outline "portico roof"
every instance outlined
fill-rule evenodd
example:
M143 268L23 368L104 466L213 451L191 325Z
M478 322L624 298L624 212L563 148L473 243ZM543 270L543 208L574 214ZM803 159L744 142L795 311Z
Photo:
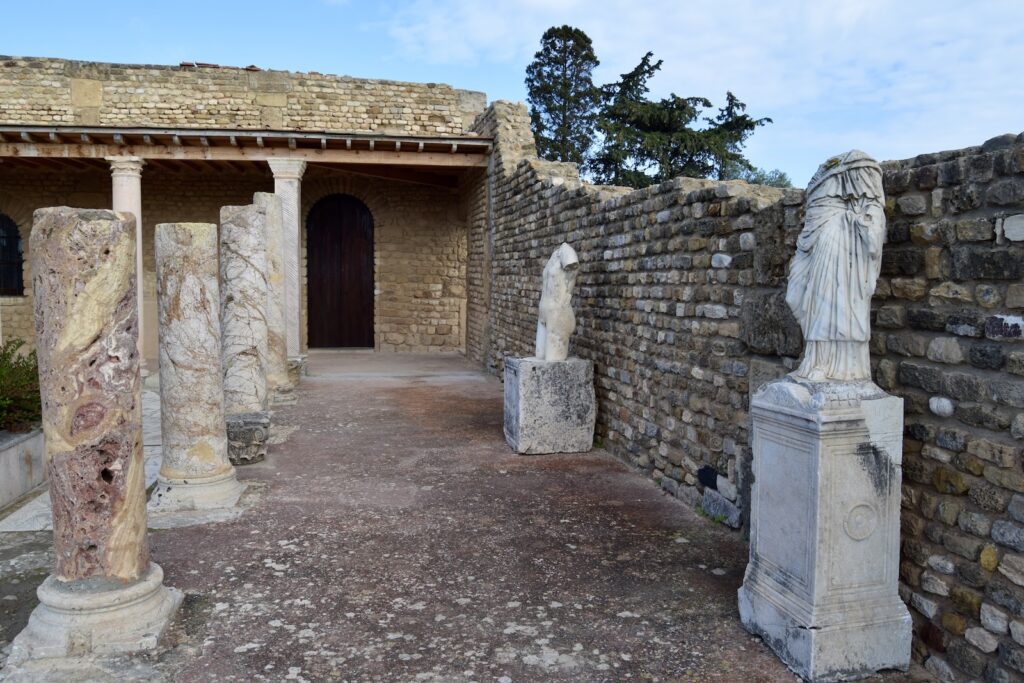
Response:
M106 157L126 155L156 160L251 162L285 158L303 159L315 163L360 164L460 168L486 167L493 139L476 136L453 136L431 137L353 133L261 130L15 125L0 125L0 156L27 159L87 159L102 160Z

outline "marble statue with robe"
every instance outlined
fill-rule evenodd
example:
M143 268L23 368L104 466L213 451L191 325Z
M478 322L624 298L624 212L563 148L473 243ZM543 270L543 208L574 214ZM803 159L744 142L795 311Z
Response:
M871 299L879 275L886 232L882 172L877 162L857 150L826 160L809 183L805 199L805 221L791 265L786 300L801 326L806 343L801 365L786 377L762 385L750 399L751 436L750 559L737 600L743 627L760 637L801 679L818 682L859 679L885 669L906 670L911 660L912 618L900 595L900 527L904 417L903 398L888 395L872 381L869 353Z
M807 187L805 225L798 238L796 253L791 263L786 301L800 323L805 341L804 359L793 375L813 381L832 381L869 380L871 376L868 344L870 336L870 302L880 270L882 248L886 233L881 169L876 161L861 151L854 150L828 160L820 166Z
M562 243L553 253L543 270L542 291L540 302L535 350L535 357L540 360L555 361L565 360L568 356L569 339L575 328L576 323L571 304L571 299L579 266L578 256L574 249L566 243Z

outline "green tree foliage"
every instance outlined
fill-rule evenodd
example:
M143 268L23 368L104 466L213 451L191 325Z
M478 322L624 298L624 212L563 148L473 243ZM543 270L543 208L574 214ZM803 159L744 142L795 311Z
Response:
M768 118L754 118L746 113L746 105L728 91L725 105L714 114L711 101L702 97L681 97L674 94L659 100L648 100L650 78L660 70L663 62L648 51L637 66L616 82L595 88L591 72L599 64L590 39L582 30L568 26L549 28L542 37L541 48L527 68L528 101L531 108L531 122L540 156L548 160L575 162L597 183L642 187L680 176L729 178L757 171L741 153L746 140L759 127L772 121ZM774 184L789 183L784 173L760 171L758 178Z
M0 430L16 431L27 431L41 419L41 403L39 391L37 361L35 351L25 354L18 352L25 343L18 339L10 339L0 347Z
M593 143L596 109L600 100L600 90L593 84L592 71L599 63L594 52L590 38L580 29L566 25L549 28L543 35L540 48L527 68L526 82L531 113L531 122L540 157L549 160L584 164Z
M647 52L635 69L621 76L620 81L602 87L602 105L598 118L597 129L602 139L600 148L591 161L589 169L596 180L601 183L641 187L664 181L680 175L691 177L721 177L723 169L735 166L749 166L741 152L744 143L756 128L771 121L767 118L755 119L746 114L746 105L728 91L726 104L712 117L704 115L713 103L702 97L683 98L674 94L657 101L648 100L648 80L661 68L662 60L653 61L653 53Z
M778 169L767 170L753 166L747 163L735 163L724 166L719 176L722 180L735 179L743 180L748 183L783 188L789 188L793 187L792 181L787 174Z

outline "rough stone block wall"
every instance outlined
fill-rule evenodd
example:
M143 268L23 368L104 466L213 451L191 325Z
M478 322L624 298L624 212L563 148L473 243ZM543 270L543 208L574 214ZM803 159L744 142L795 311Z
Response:
M499 371L505 355L531 355L542 266L558 242L569 241L580 253L581 267L574 304L579 324L571 352L595 362L599 410L597 436L608 450L648 472L668 492L694 505L714 503L716 515L745 509L749 486L749 396L759 385L792 369L803 347L799 329L784 303L786 272L803 219L803 192L680 178L639 192L582 185L572 167L537 161L527 148L504 142L521 138L529 123L525 108L499 102L479 121L490 121L500 158L491 186L491 262L469 267L493 273L486 321L470 319L469 329L479 336L484 366ZM914 656L941 680L1024 681L1024 318L1024 135L995 138L982 146L883 164L889 233L873 309L872 364L877 384L905 400L905 424L901 594L914 615Z
M467 235L465 208L458 189L367 178L356 174L324 170L321 175L310 175L303 181L302 196L303 227L311 209L317 201L331 194L349 194L363 202L371 212L374 225L374 274L376 294L374 308L375 348L386 351L439 352L461 351L465 346ZM303 322L307 312L305 228L302 230L301 267L303 283ZM308 345L307 325L302 324L302 344Z
M0 123L16 124L257 129L352 132L430 136L462 135L485 106L484 93L456 89L446 85L360 79L344 76L211 66L164 66L132 65L0 56Z

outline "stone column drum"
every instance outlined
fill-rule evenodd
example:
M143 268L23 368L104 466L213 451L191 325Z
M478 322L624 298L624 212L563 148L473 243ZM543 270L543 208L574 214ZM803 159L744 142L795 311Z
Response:
M159 360L162 444L162 460L157 484L150 501L150 509L155 512L231 507L236 503L243 489L227 456L223 379L221 371L221 337L219 307L217 225L202 223L157 224L155 236L160 348Z
M295 402L293 387L289 377L285 317L285 298L284 247L282 227L283 215L281 199L274 194L261 192L254 195L254 203L263 208L266 218L267 299L266 314L268 332L266 370L268 398L273 404L289 404Z
M34 610L24 631L14 640L9 664L32 659L153 649L182 599L180 592L162 586L162 571L149 557L143 466L135 256L135 220L130 214L62 207L36 210L31 238L31 257L42 410L52 504L56 568L38 589L40 605Z
M267 385L265 371L267 351L267 332L266 309L267 305L265 213L261 207L254 205L226 206L221 209L220 263L222 354L229 459L236 465L261 461L266 454L269 419L267 411Z

